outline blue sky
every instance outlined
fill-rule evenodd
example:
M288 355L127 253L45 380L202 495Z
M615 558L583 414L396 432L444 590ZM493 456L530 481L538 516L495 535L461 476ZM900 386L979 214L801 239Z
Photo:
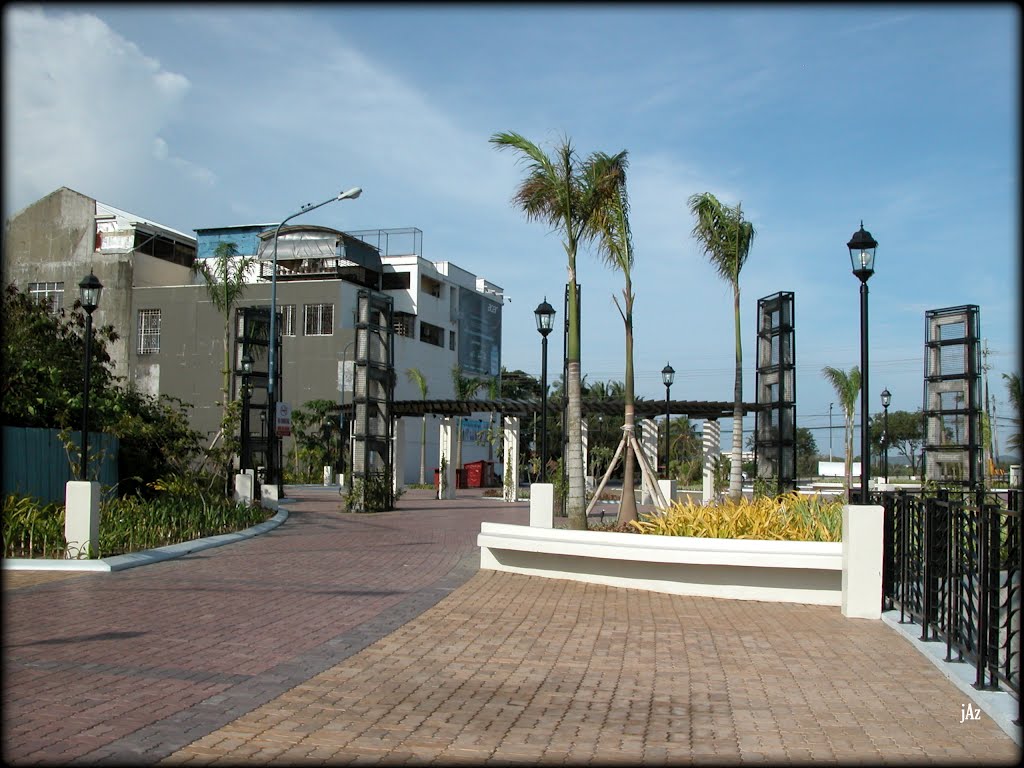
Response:
M4 6L4 217L63 185L188 233L199 227L274 222L356 184L365 190L358 200L332 204L309 215L309 222L345 229L419 227L426 258L453 262L505 288L503 365L540 375L540 342L531 312L546 295L560 312L566 274L561 240L511 207L510 199L523 174L512 153L496 151L487 139L497 131L516 131L549 149L566 134L581 153L628 150L635 257L637 394L662 400L661 369L668 360L676 370L674 399L731 400L734 352L731 293L694 244L686 198L704 190L742 208L758 233L741 278L745 400L754 400L754 316L758 299L783 290L795 293L798 425L813 428L820 450L827 453L829 405L836 399L820 368L859 365L859 281L851 274L846 242L862 222L880 243L870 290L870 404L878 412L883 387L893 392L892 410L921 408L925 310L979 304L998 421L1010 415L1002 373L1019 370L1019 10L1013 5L498 5L156 5ZM589 252L578 259L584 299L582 365L588 381L623 379L623 328L612 301L622 281ZM550 344L552 360L561 359L560 334Z

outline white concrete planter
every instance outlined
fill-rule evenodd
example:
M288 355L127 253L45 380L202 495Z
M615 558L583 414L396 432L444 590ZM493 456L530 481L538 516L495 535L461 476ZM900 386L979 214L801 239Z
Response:
M555 529L483 522L477 539L481 550L481 568L675 594L839 606L842 602L843 544L834 543L717 539Z

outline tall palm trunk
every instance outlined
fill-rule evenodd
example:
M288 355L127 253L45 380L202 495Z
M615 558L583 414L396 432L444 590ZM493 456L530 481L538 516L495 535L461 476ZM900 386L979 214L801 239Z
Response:
M734 284L734 305L736 362L734 382L734 402L729 497L737 503L742 497L742 449L743 427L742 382L742 354L740 324L740 294L738 280Z
M633 353L633 325L632 318L633 298L630 271L626 268L624 293L625 303L625 389L624 396L625 404L624 413L625 427L624 434L633 434L635 423L635 399ZM634 454L631 442L625 445L623 482L618 519L619 523L637 520L637 512L634 485Z
M567 419L568 441L565 462L568 479L567 517L570 529L583 530L587 529L585 489L582 443L582 411L580 345L580 319L575 270L575 242L570 242L570 247L566 248L569 258L569 270L568 315L569 329L567 343L567 400L568 408Z
M624 434L632 434L636 422L636 407L634 403L633 380L633 299L626 298L626 313L628 318L626 322L626 401ZM634 481L633 470L634 466L633 445L627 442L623 468L623 495L618 507L618 522L627 522L637 519L637 499L633 487ZM625 295L630 296L630 284L627 278Z

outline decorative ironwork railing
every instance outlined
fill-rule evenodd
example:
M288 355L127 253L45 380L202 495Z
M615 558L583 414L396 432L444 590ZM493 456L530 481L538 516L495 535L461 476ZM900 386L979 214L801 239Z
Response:
M972 663L976 671L975 688L991 690L1003 687L1018 699L1018 724L1020 720L1021 519L1021 490L1010 489L1004 499L994 494L967 490L941 490L933 492L887 491L874 496L883 506L885 517L883 560L883 609L900 611L900 622L921 625L921 640L946 642L946 661Z

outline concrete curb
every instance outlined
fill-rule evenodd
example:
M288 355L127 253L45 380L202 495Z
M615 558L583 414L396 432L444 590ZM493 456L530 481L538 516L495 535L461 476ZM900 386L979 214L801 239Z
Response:
M173 559L196 552L229 544L265 533L279 526L288 518L288 512L282 509L273 518L255 526L239 531L132 553L95 560L68 560L21 558L3 559L3 570L71 571L94 572L112 572Z
M913 623L899 624L899 611L891 611L882 612L882 621L899 633L927 658L980 709L987 715L1019 746L1023 746L1021 728L1014 723L1018 713L1018 702L1012 695L1004 691L986 691L976 689L973 684L976 676L974 666L968 663L945 660L946 642L925 642L920 640L921 626Z

